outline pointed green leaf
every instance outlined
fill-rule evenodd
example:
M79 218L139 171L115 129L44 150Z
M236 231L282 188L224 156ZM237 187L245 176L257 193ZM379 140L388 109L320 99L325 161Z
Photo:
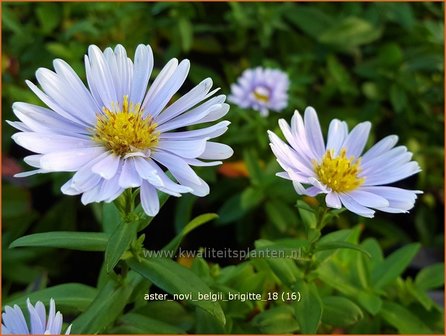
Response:
M251 150L245 150L243 154L244 162L246 163L247 169L248 169L250 178L253 184L254 185L258 185L262 182L263 173L261 169L259 164L259 160L255 151Z
M53 232L49 232L33 234L21 237L10 244L9 248L22 247L50 247L70 249L84 251L104 251L106 247L109 236L105 233L91 232L78 232L57 231Z
M195 229L204 224L216 218L218 218L218 215L213 213L206 213L208 214L203 214L199 216L198 216L188 223L176 237L169 242L162 250L176 251L182 240L186 235Z
M396 328L400 334L433 334L432 330L427 326L414 314L410 311L404 307L396 303L385 301L379 314L388 323Z
M22 310L26 310L26 300L28 297L33 304L37 301L42 301L45 305L49 303L49 298L53 298L57 304L57 308L63 312L64 310L77 311L83 311L88 307L95 297L98 291L95 288L85 285L77 283L68 283L66 284L58 285L30 293L26 293L25 295L19 297L15 296L13 300L7 300L2 304L12 306L17 304Z
M212 291L205 283L190 270L169 259L159 258L144 259L139 262L134 258L127 260L127 262L131 268L160 288L171 294L192 294L192 300L187 300L192 304L197 306L203 309L212 315L223 324L225 324L225 316L218 302L202 300L197 300L198 293L208 293Z
M345 297L337 296L328 296L323 298L322 297L323 307L323 312L322 321L327 324L331 325L335 327L345 327L353 324L357 322L363 318L363 313L361 309L353 302Z
M371 282L374 288L379 289L395 280L399 276L400 276L410 263L417 253L421 245L417 243L412 243L401 248L394 252L390 255L384 260L375 266L371 273Z
M444 263L438 263L427 267L421 270L417 275L415 281L416 286L423 290L434 289L443 286L444 282Z
M131 222L123 221L116 228L109 240L105 252L105 260L106 270L108 273L112 271L124 253L129 247L132 241L134 241L136 237L138 222Z
M109 279L107 283L103 286L86 311L75 319L72 323L72 334L95 334L100 333L114 321L121 314L129 299L132 292L136 285L142 279L136 272L129 272L127 278L121 283L117 283L115 280Z
M102 204L102 222L101 220L103 231L111 235L116 229L121 221L121 217L119 211L114 203L106 203Z
M299 326L294 315L293 307L286 305L280 305L282 306L277 306L264 311L254 317L252 321L253 325L259 328L262 334L287 334L292 333L298 330Z
M123 316L119 319L120 324L123 324L123 326L130 326L138 329L139 333L148 334L186 334L185 330L179 328L158 320L145 316L141 314L134 313L130 313Z
M364 254L368 257L371 258L371 257L370 253L360 246L349 242L343 241L336 241L332 242L322 243L316 244L316 251L320 251L338 249L350 249L358 251Z
M300 292L301 296L301 301L294 301L293 303L295 311L295 316L300 326L300 330L302 334L313 334L317 333L318 328L321 321L323 310L323 305L316 286L315 287L314 283L309 284L303 281L299 281L296 285L296 289Z

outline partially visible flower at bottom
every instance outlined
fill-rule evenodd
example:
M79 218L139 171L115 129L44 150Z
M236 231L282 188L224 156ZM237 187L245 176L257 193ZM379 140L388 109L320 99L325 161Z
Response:
M58 310L56 314L55 300L51 298L49 314L47 320L45 306L40 300L33 306L28 297L27 302L27 307L29 312L30 328L29 329L23 313L18 305L13 305L15 307L5 306L4 313L2 313L2 335L13 334L34 334L57 335L61 334L63 318L62 314ZM70 334L71 328L71 324L66 330L65 335Z
M374 209L390 213L405 213L413 207L417 196L422 191L408 190L386 185L403 179L417 173L421 170L417 162L411 161L412 155L405 146L395 146L398 140L397 136L391 135L384 138L363 154L371 126L370 122L360 123L349 132L346 122L336 119L332 120L329 126L327 141L325 145L316 111L309 106L305 111L304 118L296 111L291 121L291 126L283 119L279 120L279 125L289 145L285 143L273 132L268 131L272 150L276 157L278 162L285 171L276 174L280 177L291 180L297 193L301 195L314 196L321 194L326 194L325 200L328 207L339 208L343 206L352 212L365 217L374 217Z
M239 78L237 83L231 85L231 95L227 97L229 101L243 108L251 108L260 112L261 115L265 117L269 115L269 110L279 112L288 106L288 96L287 92L289 85L289 79L287 74L281 70L257 67L258 68L245 70Z

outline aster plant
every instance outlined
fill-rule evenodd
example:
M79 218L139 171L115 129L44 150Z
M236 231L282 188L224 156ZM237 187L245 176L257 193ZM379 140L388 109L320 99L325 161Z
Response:
M25 157L25 162L36 169L15 175L19 177L56 172L73 172L72 176L60 189L65 195L81 195L82 204L103 202L103 232L49 232L20 237L10 247L27 246L43 246L105 252L103 269L100 277L103 283L90 305L73 323L74 333L96 333L101 331L121 313L134 290L142 286L147 288L154 284L170 293L209 292L208 286L192 272L170 260L187 232L217 217L215 214L205 214L197 217L163 249L172 253L164 258L145 258L144 253L144 234L137 233L147 227L170 195L178 197L185 193L203 197L210 192L208 184L193 171L192 166L215 166L234 153L229 146L211 140L226 132L230 123L226 120L214 124L230 110L225 95L215 95L218 89L211 90L213 83L209 77L180 97L173 98L187 78L191 62L171 59L149 86L149 81L154 63L151 46L138 45L133 62L121 45L101 51L97 46L91 45L85 58L86 86L71 67L64 60L57 59L53 62L54 71L40 67L35 74L41 88L29 81L25 82L47 107L21 102L13 103L13 111L19 120L8 123L20 131L12 136L13 141L35 154ZM27 333L18 308L6 307L6 331ZM200 301L189 299L190 303L204 310L223 323L225 318L218 302ZM42 304L38 303L32 314L32 332L43 330L36 319L36 309L42 325ZM61 315L57 313L54 324L47 326L50 333L60 331ZM58 294L84 290L68 284ZM187 126L204 125L206 127L188 130Z

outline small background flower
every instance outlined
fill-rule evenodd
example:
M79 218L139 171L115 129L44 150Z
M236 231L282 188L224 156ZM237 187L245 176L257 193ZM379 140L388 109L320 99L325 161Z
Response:
M284 72L280 70L267 68L257 67L257 68L245 70L239 78L236 83L231 85L231 94L228 98L229 101L243 108L251 108L260 112L262 116L268 116L270 110L279 112L288 106L288 96L287 92L289 87L289 82L288 75Z
M58 310L57 313L54 299L50 298L50 306L48 316L46 314L46 310L44 305L41 301L37 301L33 307L28 297L27 302L26 300L29 315L26 319L18 304L13 306L15 307L5 306L4 311L2 314L2 335L15 334L20 334L24 335L28 334L53 335L58 335L62 333L63 316ZM65 333L66 335L70 334L71 325L67 327ZM29 320L29 328L28 325L27 320Z

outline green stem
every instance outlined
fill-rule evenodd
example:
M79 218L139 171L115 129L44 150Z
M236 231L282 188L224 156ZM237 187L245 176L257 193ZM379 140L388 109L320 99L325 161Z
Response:
M309 230L313 230L312 235L318 237L315 239L310 239L310 237L307 237L311 240L309 249L308 258L309 259L305 264L304 273L304 277L306 278L312 269L314 264L313 262L313 258L315 246L316 244L319 240L321 235L321 231L325 225L325 219L327 214L329 210L328 207L324 206L318 209L317 214L318 212L317 219L316 227L315 229L311 229Z

